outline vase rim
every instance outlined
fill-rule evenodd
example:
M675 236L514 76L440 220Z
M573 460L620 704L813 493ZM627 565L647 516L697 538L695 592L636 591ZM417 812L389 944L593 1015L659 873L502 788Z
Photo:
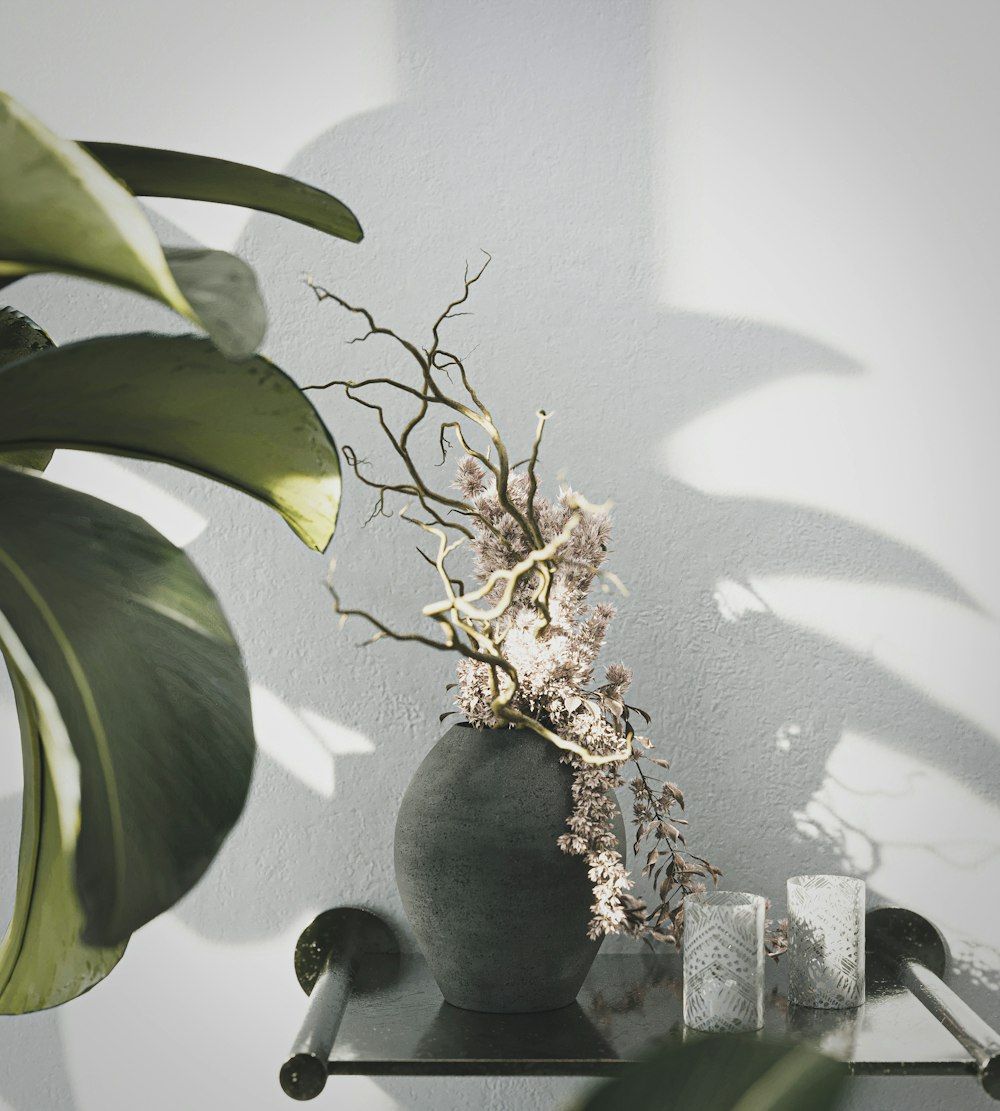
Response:
M732 891L708 891L691 893L685 896L684 903L690 901L695 904L704 906L727 907L763 907L766 901L765 896L756 893Z
M525 726L511 725L506 725L491 727L483 727L475 726L467 720L452 722L449 728L453 728L457 727L471 729L477 733L489 734L490 733L517 733L524 732L531 733L538 735L535 731ZM545 740L544 736L539 738Z
M804 874L790 877L787 881L788 886L804 886L809 881L821 880L830 881L838 886L859 891L865 887L865 880L845 874Z

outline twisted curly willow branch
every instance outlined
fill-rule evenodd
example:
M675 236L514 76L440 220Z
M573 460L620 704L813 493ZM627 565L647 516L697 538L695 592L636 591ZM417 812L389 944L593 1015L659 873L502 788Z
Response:
M416 365L419 376L416 386L386 376L354 380L337 379L303 388L309 391L340 387L349 400L376 414L380 429L407 474L403 481L380 480L362 472L367 463L348 444L342 451L349 468L365 487L377 491L377 500L368 520L387 515L386 498L395 494L416 500L426 519L410 515L408 502L397 515L436 539L437 551L433 558L417 548L423 559L435 567L446 596L423 607L422 614L437 624L443 639L395 630L366 610L344 607L333 582L334 563L326 584L340 619L361 618L375 630L368 644L384 639L417 643L481 662L489 669L493 712L499 720L527 728L591 765L613 764L631 758L631 740L625 740L623 750L601 755L563 738L511 704L520 686L517 671L504 656L496 626L522 584L531 584L530 598L539 615L536 636L550 623L549 593L560 554L585 513L604 512L607 506L594 506L575 494L570 500L571 515L559 534L546 543L535 512L536 468L548 413L540 410L531 452L527 460L528 498L523 510L510 498L510 475L520 464L511 465L508 450L490 411L474 389L461 358L440 348L440 329L468 299L473 285L481 278L491 259L485 251L486 259L474 275L466 267L462 293L434 320L429 347L421 347L376 322L369 310L351 304L307 279L319 303L329 301L362 318L368 330L347 342L358 343L380 335L396 343ZM474 533L465 520L489 532L507 551L514 552L514 544L472 503L437 489L421 474L410 447L410 440L422 425L432 423L444 463L449 443L445 433L451 432L464 452L479 463L493 478L499 505L513 521L529 552L506 570L495 572L471 591L447 569L447 561ZM398 431L370 392L378 387L414 402L415 412ZM457 371L465 394L453 397L439 381L452 367ZM467 430L485 437L489 447L482 451L470 442Z

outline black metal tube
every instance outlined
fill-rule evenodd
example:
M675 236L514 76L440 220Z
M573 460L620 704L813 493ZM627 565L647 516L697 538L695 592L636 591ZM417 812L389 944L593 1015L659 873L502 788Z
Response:
M992 1098L1000 1100L1000 1036L942 980L947 964L947 948L941 934L926 918L912 911L897 907L879 907L866 914L866 932L869 949L894 980L911 992L970 1054L976 1064L979 1078L984 1089Z
M376 985L371 976L357 970L367 954L398 954L398 945L392 929L374 913L355 907L341 907L327 910L316 917L299 937L295 952L295 972L300 985L309 997L307 1012L288 1058L282 1066L279 1075L282 1088L289 1097L301 1100L314 1098L323 1090L328 1076L331 1052L353 991L364 992Z
M310 995L309 1006L288 1058L280 1070L280 1083L286 1094L298 1100L314 1099L323 1089L327 1080L329 1056L341 1024L350 994L352 977L351 953L331 954Z
M936 975L915 959L903 959L899 966L899 981L912 992L968 1051L977 1063L979 1078L986 1092L995 1099L1000 1099L1000 1036L982 1018Z

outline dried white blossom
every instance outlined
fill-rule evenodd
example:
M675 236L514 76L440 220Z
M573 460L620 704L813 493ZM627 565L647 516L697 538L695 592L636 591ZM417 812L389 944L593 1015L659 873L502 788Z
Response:
M559 535L574 512L580 519L555 559L546 622L535 600L536 579L522 582L503 613L492 624L491 637L500 644L504 658L516 669L518 682L510 706L596 756L621 752L623 741L633 736L632 758L638 760L652 742L631 732L630 713L646 714L626 705L623 698L632 682L632 671L620 661L606 666L604 686L594 687L594 672L615 608L605 601L592 606L588 598L608 554L612 526L607 514L580 511L574 491L564 490L556 504L536 492L533 502L534 518L546 543ZM680 934L680 898L700 884L695 877L716 873L700 857L690 861L681 854L665 853L666 883L658 878L658 906L650 913L642 901L629 894L632 884L613 828L616 806L610 793L622 783L622 761L594 765L569 752L560 758L574 768L573 811L557 844L564 852L584 858L593 890L590 937L623 931L668 940ZM501 505L494 483L474 459L461 460L456 485L481 517L472 519L475 576L481 582L523 560L529 550L523 531ZM672 783L655 791L642 770L631 782L641 839L674 843L681 832L668 817L671 806L684 804L682 792ZM465 658L458 665L457 703L473 727L494 728L503 725L492 709L494 696L489 665ZM523 513L527 508L530 495L528 476L510 474L506 497ZM670 917L671 934L659 931L660 922ZM490 601L501 597L497 587Z
M485 485L485 472L481 465L470 456L464 456L458 464L458 474L453 485L462 495L466 499L471 501L481 493Z

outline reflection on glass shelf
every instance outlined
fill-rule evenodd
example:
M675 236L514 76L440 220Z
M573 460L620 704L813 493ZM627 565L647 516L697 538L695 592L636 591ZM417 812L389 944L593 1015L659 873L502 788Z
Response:
M401 958L395 979L376 990L352 996L328 1065L332 1074L401 1075L595 1075L610 1073L661 1041L684 1038L681 963L678 955L599 956L576 1003L560 1010L525 1016L466 1012L445 1003L422 957L408 953ZM974 1075L977 1067L967 1052L908 991L869 982L867 1003L853 1011L816 1012L790 1007L782 984L765 994L764 1036L790 1034L848 1062L854 1073L889 1074ZM395 958L365 957L358 974L377 978L377 965Z

